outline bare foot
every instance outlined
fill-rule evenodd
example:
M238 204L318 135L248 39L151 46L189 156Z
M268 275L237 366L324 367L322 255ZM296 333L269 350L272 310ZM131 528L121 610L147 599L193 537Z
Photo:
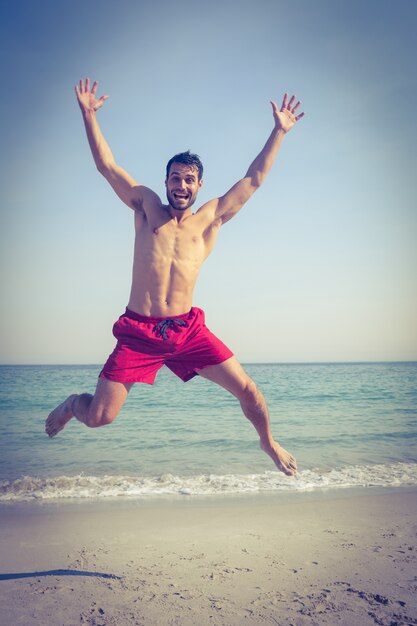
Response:
M72 403L77 394L74 394L69 396L66 400L52 411L49 415L45 423L45 431L51 438L57 435L65 426L68 422L74 415L72 409Z
M269 455L272 459L276 465L278 469L288 476L294 476L297 472L297 465L296 461L293 456L275 442L268 444L261 444L261 449Z

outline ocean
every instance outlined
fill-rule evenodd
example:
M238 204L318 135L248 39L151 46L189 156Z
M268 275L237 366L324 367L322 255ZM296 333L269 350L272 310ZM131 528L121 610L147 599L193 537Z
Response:
M177 497L188 498L246 494L332 492L348 488L408 488L417 486L417 363L343 363L337 364L251 364L243 366L266 396L275 439L296 457L300 470L296 477L287 477L276 470L271 460L261 451L255 430L242 413L236 399L209 381L198 377L185 384L166 369L161 370L154 386L138 384L134 386L122 411L113 424L97 429L88 429L75 419L53 440L44 434L44 421L50 411L70 394L94 390L100 366L0 366L0 502L38 501L61 502L123 498L138 499Z

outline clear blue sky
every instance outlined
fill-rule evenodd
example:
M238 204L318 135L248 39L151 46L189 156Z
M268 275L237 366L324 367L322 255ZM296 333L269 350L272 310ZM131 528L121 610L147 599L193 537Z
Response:
M193 303L205 309L209 327L231 347L241 361L417 360L416 71L417 1L360 0L236 1L161 2L146 0L41 1L15 0L2 7L2 62L1 251L2 286L1 363L102 363L113 348L112 324L126 306L130 287L133 234L132 212L119 201L92 163L73 89L78 79L87 76L100 81L99 93L111 96L100 113L101 126L119 163L137 179L164 196L164 167L172 154L189 148L200 155L206 168L199 204L226 191L246 170L273 128L269 99L279 100L286 90L301 97L306 115L286 139L268 180L237 217L224 227L215 249L202 270Z

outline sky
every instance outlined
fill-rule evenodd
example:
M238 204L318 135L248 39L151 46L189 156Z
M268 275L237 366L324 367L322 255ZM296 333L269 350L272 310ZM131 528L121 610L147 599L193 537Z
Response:
M214 250L201 270L193 301L206 311L207 325L232 349L241 362L300 362L417 360L417 226L416 81L417 2L377 0L299 0L293 4L279 0L149 1L130 0L50 1L15 0L2 4L1 34L3 90L1 99L2 141L0 176L1 200L1 363L23 364L103 363L113 348L112 326L127 304L130 289L133 237L133 214L116 196L92 162L74 92L75 82L86 76L100 81L98 93L109 95L98 119L117 161L136 179L164 197L165 164L173 154L188 149L199 154L206 170L196 206L223 193L243 176L273 128L270 100L280 102L284 91L298 95L306 115L287 136L268 179L237 216L223 227Z

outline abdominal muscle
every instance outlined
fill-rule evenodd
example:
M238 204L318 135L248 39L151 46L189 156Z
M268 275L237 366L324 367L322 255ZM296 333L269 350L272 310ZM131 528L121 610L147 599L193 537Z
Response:
M158 228L156 233L147 223L142 223L136 231L135 249L131 292L128 307L140 315L158 317L167 317L179 315L186 313L191 309L194 286L202 264L207 255L204 240L201 234L195 232L191 224L187 227L178 225L171 221Z
M164 280L160 280L159 276L153 272L148 270L147 276L143 276L142 268L136 271L134 266L132 285L128 308L141 315L156 317L167 317L180 315L187 312L191 309L194 284L187 282L168 271L168 277L164 276Z

